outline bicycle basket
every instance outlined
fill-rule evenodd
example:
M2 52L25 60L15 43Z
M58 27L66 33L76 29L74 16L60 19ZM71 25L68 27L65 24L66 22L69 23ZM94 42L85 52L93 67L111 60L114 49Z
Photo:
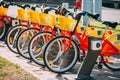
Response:
M6 16L7 12L7 10L9 9L5 8L0 7L0 16Z
M106 38L103 43L102 46L103 44L103 48L100 54L100 55L104 56L117 55L119 54L120 48L120 33L118 32L113 34L112 34L107 37Z
M42 25L51 26L55 26L55 16L50 14L41 13L39 14L40 18L40 24Z
M65 17L60 15L56 15L55 20L55 26L59 28L60 27L60 23L63 18L65 18Z
M116 33L115 33L111 35L106 38L112 45L115 45L113 46L119 50L120 50L120 33L118 32Z
M77 21L76 20L64 17L56 17L56 21L57 27L58 27L62 30L73 31Z
M21 20L28 21L29 17L28 12L27 10L19 9L18 10L18 14L17 18Z
M7 16L14 18L16 18L18 16L18 12L16 11L20 8L16 6L11 6L11 4L8 8L7 12Z
M94 36L95 37L102 38L102 33L103 35L104 30L100 29L96 30L93 30L89 32L88 33L89 36Z
M78 33L82 34L84 30L81 30L84 28L82 27L79 25L78 25L76 30L77 30Z
M40 20L39 13L34 11L29 11L29 19L31 22L40 24Z

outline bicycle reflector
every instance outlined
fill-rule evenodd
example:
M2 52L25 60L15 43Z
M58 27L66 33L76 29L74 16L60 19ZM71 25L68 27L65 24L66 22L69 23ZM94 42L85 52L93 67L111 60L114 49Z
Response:
M117 40L120 40L120 35L117 35Z

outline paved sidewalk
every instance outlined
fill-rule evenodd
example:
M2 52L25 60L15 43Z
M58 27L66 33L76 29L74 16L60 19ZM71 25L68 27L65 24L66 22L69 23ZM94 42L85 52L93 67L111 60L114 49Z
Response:
M21 57L16 57L19 55L12 53L7 47L3 47L6 45L1 42L0 43L0 56L1 56L12 62L12 63L20 65L23 69L30 73L38 79L36 80L73 80L77 77L77 73L80 63L77 63L77 64L71 71L66 73L61 76L63 77L58 76L55 73L51 72L45 68L43 68L43 67L36 64L32 62L31 64L29 61L30 60L27 60ZM109 70L105 68L105 67L101 70L97 68L97 65L96 65L92 72L91 76L92 76L97 80L120 80L120 73L119 71L115 72Z
M33 63L29 62L29 60L27 60L21 57L18 57L18 55L13 53L6 47L5 46L4 48L5 44L3 45L1 42L0 44L0 56L4 57L5 58L11 62L15 64L19 64L18 65L22 67L20 68L24 68L23 69L30 73L37 78L39 79L37 80L52 80L53 77L54 79L55 74L51 72L49 72L45 70L42 69L42 66L37 65ZM51 76L46 76L46 75L50 75ZM52 79L49 79L50 78Z
M109 8L103 7L102 8L102 20L105 21L115 21L120 23L120 9Z

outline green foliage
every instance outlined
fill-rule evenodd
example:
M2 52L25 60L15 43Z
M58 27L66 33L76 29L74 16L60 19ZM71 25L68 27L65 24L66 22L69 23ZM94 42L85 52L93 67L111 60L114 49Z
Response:
M7 75L7 73L5 72L0 72L0 77L3 77Z

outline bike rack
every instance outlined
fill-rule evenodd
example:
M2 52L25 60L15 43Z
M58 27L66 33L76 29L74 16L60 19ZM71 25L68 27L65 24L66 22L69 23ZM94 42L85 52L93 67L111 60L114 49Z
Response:
M78 74L76 80L96 80L94 78L90 76L91 73L93 68L96 63L96 61L99 55L102 48L102 40L99 38L90 36L88 39L88 52L85 58L85 59L82 63L80 68L79 69Z

